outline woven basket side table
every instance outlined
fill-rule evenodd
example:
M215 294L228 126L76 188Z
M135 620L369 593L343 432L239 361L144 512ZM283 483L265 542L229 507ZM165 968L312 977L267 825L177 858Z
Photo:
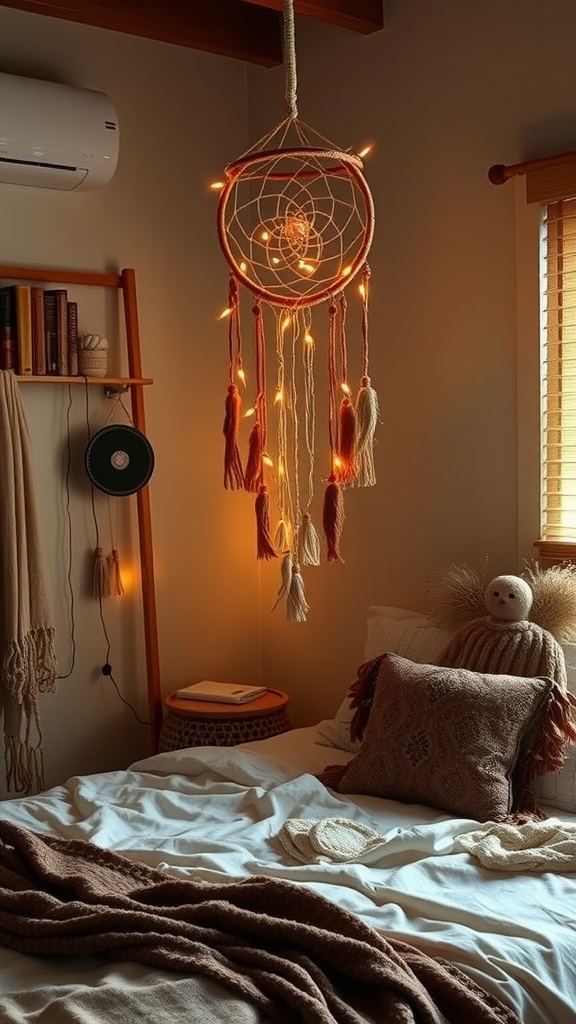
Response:
M287 711L288 695L280 690L268 689L265 694L243 705L238 705L183 699L171 694L164 698L164 718L159 740L159 751L164 752L197 746L232 746L242 743L268 738L290 730L290 723Z

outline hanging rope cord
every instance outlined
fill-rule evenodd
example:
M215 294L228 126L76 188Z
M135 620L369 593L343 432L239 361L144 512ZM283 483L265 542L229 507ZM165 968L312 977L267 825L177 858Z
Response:
M283 27L283 51L285 67L285 95L288 117L292 120L296 120L298 116L297 103L297 79L295 49L295 38L294 21L293 0L284 0Z

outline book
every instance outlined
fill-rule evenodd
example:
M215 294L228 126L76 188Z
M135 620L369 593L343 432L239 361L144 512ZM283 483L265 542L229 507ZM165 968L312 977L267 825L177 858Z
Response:
M46 375L46 349L44 315L44 289L37 286L31 286L32 328L32 362L34 375Z
M68 321L67 325L68 333L68 372L70 376L76 376L79 374L78 359L78 311L77 302L73 301L69 301L67 305L67 317Z
M48 375L58 375L57 329L56 304L56 297L54 291L48 290L44 290L43 298L44 300L44 313L46 356L46 371Z
M56 374L60 376L69 376L68 351L68 312L67 308L68 302L67 293L67 289L50 289L45 292L45 295L54 295L55 301L56 335Z
M0 369L9 370L17 370L17 328L16 317L15 294L11 286L5 286L0 289Z
M31 285L14 285L15 295L17 331L17 373L21 376L33 375L32 340L32 322Z
M249 702L266 693L266 687L223 683L206 680L199 682L177 690L175 696L185 699L235 704L241 704Z

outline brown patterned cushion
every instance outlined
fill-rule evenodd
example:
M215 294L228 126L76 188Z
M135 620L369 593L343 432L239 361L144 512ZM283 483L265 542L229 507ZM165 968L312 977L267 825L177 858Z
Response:
M372 707L362 748L348 765L334 788L341 793L356 793L391 798L410 803L422 803L482 821L499 819L510 813L513 804L512 774L519 756L522 739L536 723L554 688L553 681L543 677L525 678L507 675L490 675L468 670L416 664L398 655L388 653L382 656Z

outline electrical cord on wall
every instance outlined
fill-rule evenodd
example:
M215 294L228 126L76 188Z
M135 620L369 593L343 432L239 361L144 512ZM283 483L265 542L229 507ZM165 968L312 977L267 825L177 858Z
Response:
M72 522L70 508L70 481L71 465L70 416L72 404L71 384L68 384L68 404L66 412L67 436L66 449L67 453L65 477L66 509L68 528L68 563L67 578L70 597L70 608L72 659L71 667L67 673L58 675L58 679L65 679L70 677L74 669L76 660L75 615L74 593L72 583ZM151 721L141 718L134 706L122 694L113 674L111 662L111 644L105 620L101 595L98 595L100 621L106 645L105 661L101 669L101 674L111 680L119 700L129 708L139 724L149 726L153 724ZM91 504L96 540L96 547L100 546L99 530L95 503L94 486L91 482ZM85 380L85 413L88 441L91 434L89 418L89 408L88 385Z

